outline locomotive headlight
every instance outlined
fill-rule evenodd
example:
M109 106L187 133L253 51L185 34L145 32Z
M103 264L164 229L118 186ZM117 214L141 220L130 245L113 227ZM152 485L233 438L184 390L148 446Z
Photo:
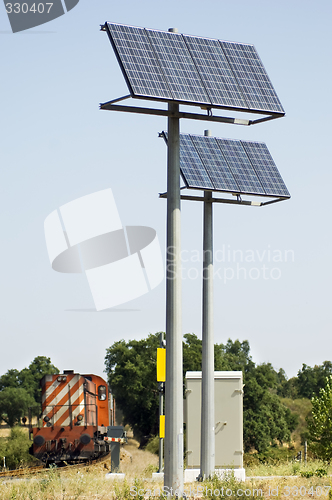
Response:
M77 418L78 421L82 421L83 419L83 415L78 415Z
M50 421L50 418L47 416L45 416L43 420L45 421L43 422L47 422L46 423Z

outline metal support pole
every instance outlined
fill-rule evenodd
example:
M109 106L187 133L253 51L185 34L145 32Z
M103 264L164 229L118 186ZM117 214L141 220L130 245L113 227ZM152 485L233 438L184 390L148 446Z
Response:
M163 400L163 394L164 382L159 382L159 423L160 421L160 416L164 415ZM160 474L163 470L163 438L159 437L159 472ZM164 334L162 331L160 334L160 348L164 348Z
M306 465L307 462L307 441L305 441L304 444L304 461Z
M203 255L203 307L202 330L202 393L201 424L201 465L200 474L203 479L213 476L215 468L215 432L214 427L215 423L214 398L214 347L213 324L213 236L212 193L205 190L204 195ZM205 131L205 135L210 135L209 131Z
M167 245L166 296L166 382L165 405L165 445L164 468L164 484L167 494L183 496L183 366L182 343L181 304L181 270L180 237L180 147L179 118L168 117L168 148L167 201ZM170 112L176 114L179 110L179 104L169 103L168 108Z

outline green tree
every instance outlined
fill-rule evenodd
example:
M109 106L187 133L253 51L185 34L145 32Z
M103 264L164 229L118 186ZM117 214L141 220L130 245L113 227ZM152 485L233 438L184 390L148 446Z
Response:
M215 370L222 370L243 371L244 374L248 372L255 365L250 355L250 346L248 341L241 342L238 340L233 341L229 338L226 344L215 344Z
M37 356L30 364L28 368L25 368L20 372L19 377L21 387L25 388L33 397L37 403L41 404L41 389L40 382L42 378L46 375L59 373L59 369L53 365L50 358L45 356Z
M23 388L33 397L36 403L41 403L41 392L40 381L44 375L50 374L59 373L59 369L52 364L50 357L40 356L36 356L29 366L20 371L13 369L8 370L5 374L0 377L0 391L6 388Z
M10 369L5 374L0 377L0 391L7 387L19 387L20 385L20 381L19 376L20 372L18 370L14 369Z
M290 440L291 432L296 428L297 422L297 416L281 403L280 399L274 391L277 383L276 374L270 363L252 367L248 373L244 377L245 383L243 404L244 412L244 448L246 452L255 449L259 452L265 452L270 444L287 442Z
M300 398L298 390L299 389L298 384L298 378L294 377L287 379L285 371L281 368L277 374L277 394L283 398L289 398L294 400Z
M0 393L0 414L1 420L5 421L10 427L12 427L19 422L22 417L26 414L29 406L33 406L35 402L32 396L23 388L9 387L5 387Z
M184 376L187 371L196 371L201 370L202 356L202 341L194 334L185 334L184 337L185 341L183 343L183 370Z
M332 361L324 361L322 365L316 365L313 367L308 366L305 364L302 365L302 369L298 373L297 377L298 393L299 397L309 398L310 399L314 396L318 396L321 389L325 387L326 377L332 375Z
M156 378L156 351L160 344L159 335L158 333L154 335L150 334L147 339L126 341L120 340L107 349L105 361L109 384L114 395L118 406L123 411L124 422L132 427L136 437L141 441L144 436L153 434L157 434L158 424L158 403L159 399Z
M308 430L308 438L310 450L319 458L330 462L332 458L332 377L331 375L325 379L325 387L321 388L318 396L314 396L311 400L312 404L312 411L311 416L307 418Z

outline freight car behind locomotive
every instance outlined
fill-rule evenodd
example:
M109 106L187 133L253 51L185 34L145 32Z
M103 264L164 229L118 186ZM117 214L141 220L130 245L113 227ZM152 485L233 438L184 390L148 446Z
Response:
M89 460L106 455L110 452L110 445L107 441L107 436L110 432L110 416L112 410L111 399L107 383L100 377L92 374L86 375L76 374L72 371L64 371L64 374L45 375L41 381L42 393L42 404L41 425L34 427L30 424L30 434L33 440L31 451L35 457L47 463L60 463L65 462L70 463Z

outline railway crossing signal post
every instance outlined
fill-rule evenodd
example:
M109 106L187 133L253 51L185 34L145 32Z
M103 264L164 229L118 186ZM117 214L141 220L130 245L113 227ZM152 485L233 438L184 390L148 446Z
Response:
M163 473L163 443L165 436L165 426L164 403L164 395L166 376L166 353L164 335L162 331L160 334L160 346L157 350L157 377L159 396L159 469L159 473Z

